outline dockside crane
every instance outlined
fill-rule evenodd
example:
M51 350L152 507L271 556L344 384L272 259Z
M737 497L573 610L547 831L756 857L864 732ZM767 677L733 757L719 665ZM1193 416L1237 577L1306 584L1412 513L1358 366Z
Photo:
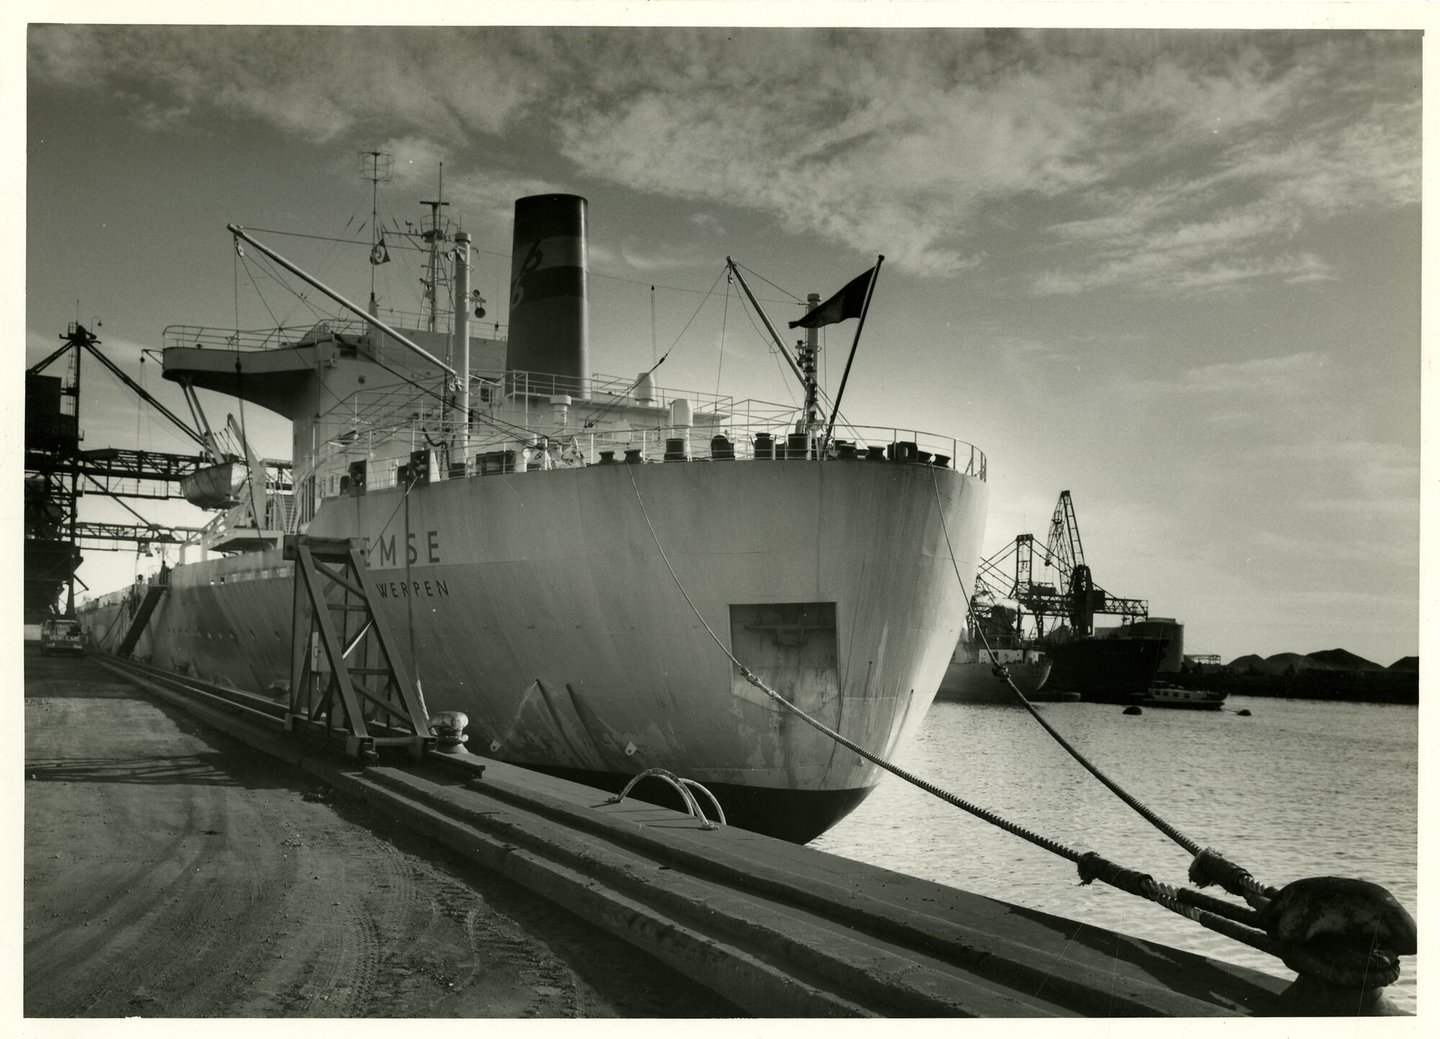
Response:
M182 484L216 461L232 458L209 427L190 386L182 386L196 424L191 425L160 402L99 349L101 339L83 325L73 322L60 338L63 345L26 370L25 493L25 610L28 617L51 614L60 589L66 590L64 616L74 615L76 573L81 561L81 545L111 551L127 544L184 544L199 537L201 529L150 522L122 499L165 499L183 497ZM137 449L103 448L82 450L79 424L81 356L91 357L198 446L198 454L188 455ZM135 523L90 522L79 519L78 500L87 493L110 497L135 518ZM288 487L289 462L254 459L247 451L246 465L253 471L275 470ZM65 376L46 375L47 370L64 360Z
M1045 546L1038 548L1033 534L1020 534L1001 551L981 562L977 574L975 599L984 603L1002 599L1013 600L1020 609L1014 619L1017 635L1026 610L1034 618L1037 638L1043 637L1050 618L1066 621L1077 636L1093 635L1095 614L1117 615L1134 620L1148 619L1148 600L1116 597L1095 583L1090 567L1086 562L1071 492L1062 489L1052 518ZM1036 581L1037 551L1040 566L1056 574L1055 581ZM972 616L972 626L983 619Z

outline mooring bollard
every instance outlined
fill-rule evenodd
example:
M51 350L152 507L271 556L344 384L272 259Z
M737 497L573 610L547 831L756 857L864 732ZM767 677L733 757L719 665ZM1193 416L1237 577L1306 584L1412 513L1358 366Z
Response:
M470 753L464 745L469 740L463 731L468 725L469 719L465 713L458 711L445 711L437 714L429 719L430 733L437 738L436 752L455 755Z
M1264 910L1267 934L1285 944L1281 960L1299 976L1280 997L1279 1004L1285 1013L1300 1016L1387 1016L1404 1014L1383 990L1399 978L1401 956L1417 954L1419 933L1414 918L1384 887L1354 878L1324 876L1302 879L1284 887Z
M1408 1012L1400 1008L1389 996L1383 986L1360 989L1338 988L1302 975L1295 980L1278 998L1277 1011L1284 1016L1305 1017L1409 1016Z

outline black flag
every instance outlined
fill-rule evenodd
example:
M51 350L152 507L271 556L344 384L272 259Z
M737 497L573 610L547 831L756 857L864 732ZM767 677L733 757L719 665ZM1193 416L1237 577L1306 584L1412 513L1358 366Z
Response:
M878 269L878 265L858 276L832 297L799 319L788 323L790 328L815 328L848 319L860 317L863 311L867 291Z

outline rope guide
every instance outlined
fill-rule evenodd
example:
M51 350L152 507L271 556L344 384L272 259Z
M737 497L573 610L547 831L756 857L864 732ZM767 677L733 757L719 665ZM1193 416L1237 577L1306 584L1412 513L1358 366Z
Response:
M290 701L286 719L286 731L310 731L328 741L343 738L348 755L374 762L381 746L403 747L417 760L437 744L417 682L413 681L393 635L372 605L378 597L356 540L290 534L285 538L284 557L295 562Z

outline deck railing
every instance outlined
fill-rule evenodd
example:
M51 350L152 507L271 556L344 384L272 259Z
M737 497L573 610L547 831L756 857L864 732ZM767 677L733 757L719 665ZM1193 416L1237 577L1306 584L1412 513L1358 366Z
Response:
M164 345L168 347L196 347L221 350L256 351L281 349L328 339L332 336L342 336L348 339L358 340L368 335L373 327L371 323L357 318L332 318L305 325L276 327L261 329L236 329L178 324L167 326L162 333ZM471 336L497 341L505 341L505 335L493 325L482 325L472 323ZM394 315L386 314L381 319L394 324ZM439 332L448 334L448 329L440 327Z
M517 431L497 431L489 435L472 435L461 459L458 438L447 440L439 429L430 432L430 442L445 445L433 454L430 480L496 475L609 464L695 462L702 463L815 461L926 464L956 470L985 481L987 464L983 451L969 443L912 429L875 426L848 426L837 429L835 438L826 445L818 434L794 433L792 424L764 420L746 421L736 416L714 428L663 426L640 429L573 431L557 434L517 435ZM392 456L368 462L366 484L374 490L396 486L408 471L409 458ZM343 492L338 475L321 491L326 497Z
M305 341L323 340L328 338L323 332L350 337L359 337L365 335L369 326L365 322L328 319L322 323L314 323L304 326L287 326L254 330L231 329L186 325L170 325L163 330L164 347L187 347L248 352L278 349Z

